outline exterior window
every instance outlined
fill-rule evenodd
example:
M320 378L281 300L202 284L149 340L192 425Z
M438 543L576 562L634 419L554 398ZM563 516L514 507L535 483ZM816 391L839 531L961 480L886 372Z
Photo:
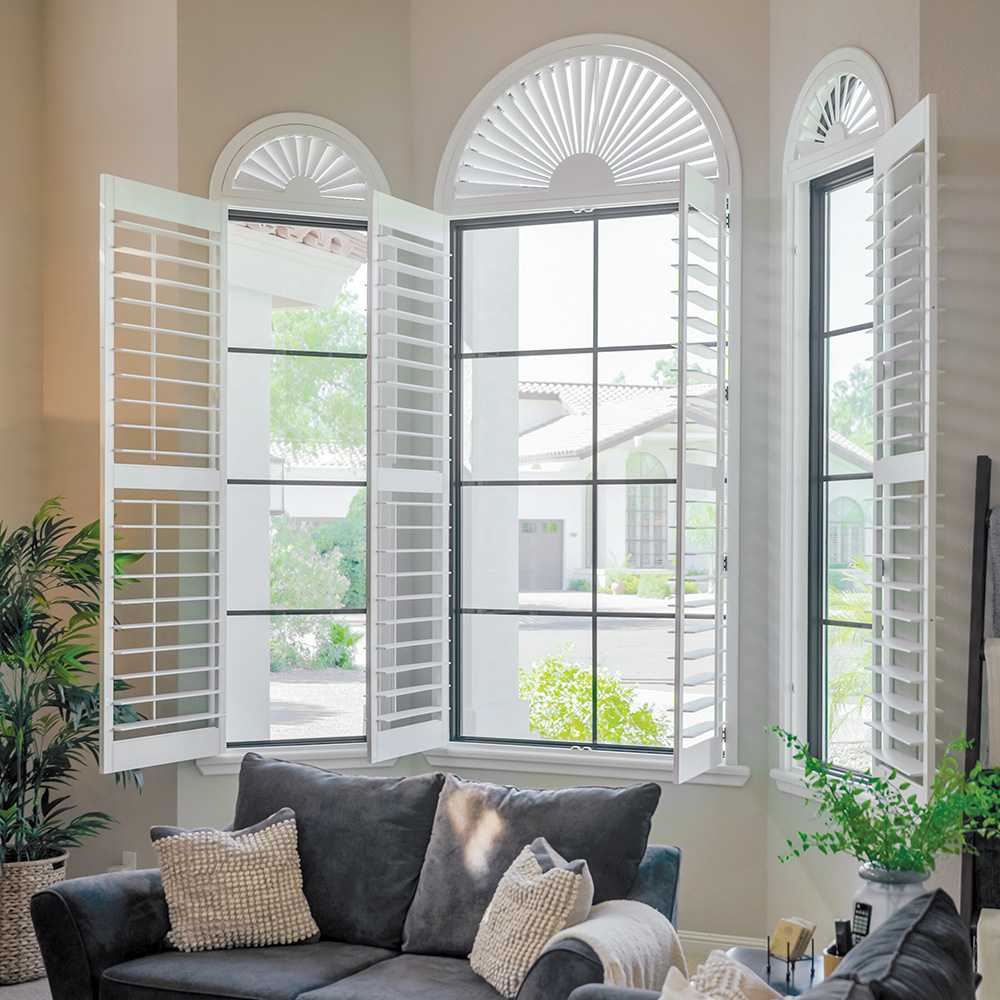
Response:
M671 747L675 649L674 590L677 572L670 537L676 531L677 377L677 214L673 207L461 222L453 224L455 291L453 434L453 738L471 740L664 750ZM687 372L690 395L714 391L692 366ZM706 588L699 566L691 561L690 594Z
M364 222L309 222L300 225L247 212L230 215L228 246L230 289L228 447L228 635L230 672L228 738L230 746L364 740L366 573L367 232Z
M872 290L871 267L872 163L868 161L811 182L810 392L809 599L809 739L831 762L844 767L862 769L868 766L871 679L872 575L871 559L872 439Z

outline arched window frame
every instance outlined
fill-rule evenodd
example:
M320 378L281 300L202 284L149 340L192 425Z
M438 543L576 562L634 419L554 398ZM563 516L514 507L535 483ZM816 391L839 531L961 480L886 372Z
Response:
M810 397L809 354L810 260L810 181L872 157L877 140L895 123L893 102L884 74L873 57L860 48L847 47L834 50L816 64L798 95L786 132L782 177L782 363L781 381L782 523L792 528L782 535L781 612L779 711L782 727L804 735L808 727L808 694L807 671L809 560L809 417ZM800 140L810 118L810 103L835 77L847 74L858 77L867 87L876 110L877 124L863 132L818 145L813 153ZM782 750L780 769L774 773L780 788L793 794L804 794L789 751Z
M626 514L626 554L631 556L630 567L641 570L666 570L669 553L669 533L667 529L670 508L669 487L660 483L635 483L627 485ZM630 479L666 479L666 470L659 458L649 452L636 450L630 453L626 460L626 477ZM644 524L643 514L650 515Z

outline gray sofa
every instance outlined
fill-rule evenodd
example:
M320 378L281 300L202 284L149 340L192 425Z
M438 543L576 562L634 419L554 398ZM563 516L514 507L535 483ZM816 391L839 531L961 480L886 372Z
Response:
M595 881L595 899L634 898L650 904L675 921L680 852L674 847L647 846L651 818L660 796L658 785L533 791L466 781L451 775L432 774L406 778L375 778L339 774L248 754L242 768L233 828L247 827L287 805L296 811L305 893L321 933L320 940L297 945L183 954L164 945L170 921L158 870L124 872L74 879L36 894L31 911L55 1000L406 1000L497 1000L498 994L471 970L467 958L480 919L503 872L524 845L543 835L567 858L586 857ZM566 1000L577 986L603 981L601 964L590 947L571 938L540 957L523 983L518 1000Z

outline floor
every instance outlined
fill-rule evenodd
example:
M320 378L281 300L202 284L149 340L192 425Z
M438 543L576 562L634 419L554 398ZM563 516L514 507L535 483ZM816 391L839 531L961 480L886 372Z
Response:
M46 979L12 986L0 987L0 1000L51 1000L51 996Z

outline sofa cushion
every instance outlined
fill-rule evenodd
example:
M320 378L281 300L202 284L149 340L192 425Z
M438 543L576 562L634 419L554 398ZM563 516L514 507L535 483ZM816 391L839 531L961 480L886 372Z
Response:
M328 941L307 944L266 947L249 950L227 950L195 953L163 952L119 964L106 970L101 981L101 1000L164 1000L168 998L224 998L228 1000L295 1000L301 993L346 977L393 957L395 953L386 949Z
M481 919L505 871L526 845L543 836L563 857L587 861L594 884L594 902L625 897L634 883L646 846L652 817L660 797L660 786L651 783L624 788L583 787L552 790L530 790L466 781L449 774L440 795L429 846L414 900L405 921L403 951L463 957L469 955Z
M416 955L403 955L332 984L303 994L299 1000L402 1000L480 1000L500 1000L500 995L482 979L473 972L468 960L438 956Z
M881 1000L974 1000L974 971L969 935L949 895L940 889L915 899L898 911L846 956L828 983L832 984L845 980L867 988ZM820 986L815 993L816 1000L838 994L824 994ZM849 992L843 995L854 1000L856 995ZM858 992L858 1000L866 995Z
M433 774L403 778L346 775L248 753L241 768L234 826L239 829L257 823L285 805L295 811L305 894L322 937L338 941L399 949L406 914L414 895L427 848L443 775Z

